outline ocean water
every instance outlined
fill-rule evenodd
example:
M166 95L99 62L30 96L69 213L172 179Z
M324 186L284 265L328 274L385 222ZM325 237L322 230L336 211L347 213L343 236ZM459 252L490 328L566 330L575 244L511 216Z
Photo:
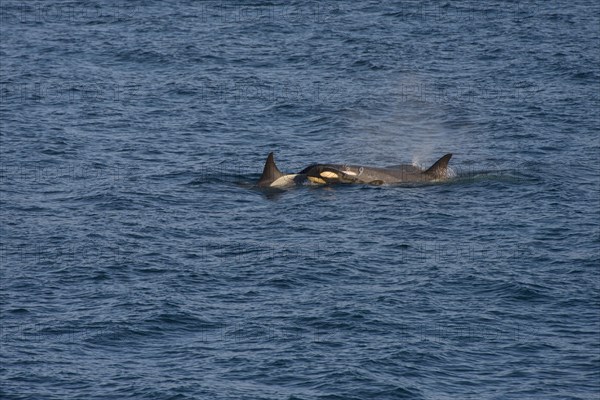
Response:
M149 1L2 2L0 6L0 186L0 398L9 399L597 399L600 395L600 6L595 1L379 1L247 2ZM295 172L313 162L350 163L379 166L406 163L427 167L449 151L455 177L445 182L407 186L302 186L282 191L261 191L254 185L271 150L281 170Z

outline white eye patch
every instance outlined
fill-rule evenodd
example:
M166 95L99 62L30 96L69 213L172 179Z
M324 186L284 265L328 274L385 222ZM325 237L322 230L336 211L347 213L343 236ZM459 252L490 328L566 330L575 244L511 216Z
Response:
M324 171L320 173L320 176L324 178L335 179L339 178L339 175L333 172L329 171Z

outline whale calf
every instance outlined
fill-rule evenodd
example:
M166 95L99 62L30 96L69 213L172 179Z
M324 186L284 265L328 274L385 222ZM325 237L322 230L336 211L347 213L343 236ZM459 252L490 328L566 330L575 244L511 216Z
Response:
M272 151L268 156L261 177L257 183L258 187L283 187L302 183L308 181L314 184L333 184L337 183L350 184L369 184L374 185L407 183L428 182L448 179L448 163L453 154L447 154L442 157L429 168L424 170L412 165L397 165L385 167L373 167L357 165L337 164L312 164L296 174L284 174L277 168Z

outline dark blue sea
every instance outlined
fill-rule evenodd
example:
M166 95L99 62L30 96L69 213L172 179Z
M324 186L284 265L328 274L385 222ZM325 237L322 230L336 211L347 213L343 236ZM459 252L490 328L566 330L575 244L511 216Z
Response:
M600 399L600 3L593 1L271 1L1 1L0 6L0 399L205 399L209 400L516 399ZM255 184L271 150L281 171L296 172L315 162L382 166L405 163L425 168L450 152L451 180L407 185L301 185L283 190L259 190Z

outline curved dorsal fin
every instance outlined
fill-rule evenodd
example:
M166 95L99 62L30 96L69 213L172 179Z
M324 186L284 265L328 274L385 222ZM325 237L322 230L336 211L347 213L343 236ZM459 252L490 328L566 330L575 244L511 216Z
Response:
M272 151L268 156L261 177L258 182L258 187L264 187L268 186L272 183L279 178L284 175L277 167L274 161L274 156Z
M442 157L427 170L424 173L433 177L437 178L441 178L446 177L446 174L448 163L453 154L449 153Z

